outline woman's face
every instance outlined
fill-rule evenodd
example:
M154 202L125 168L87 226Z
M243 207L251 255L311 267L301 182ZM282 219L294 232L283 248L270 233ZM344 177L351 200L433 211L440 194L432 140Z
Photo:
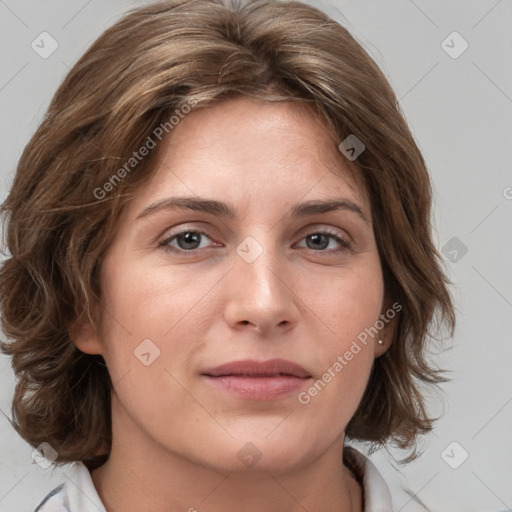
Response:
M103 354L114 386L113 413L114 439L135 450L140 457L178 456L207 467L235 471L257 464L261 469L284 470L310 463L326 453L342 450L345 428L362 398L374 359L386 349L376 344L380 336L360 341L383 312L383 278L371 221L371 208L364 190L357 185L322 122L298 103L268 103L244 98L193 111L176 126L166 144L164 159L154 178L143 187L123 212L116 236L105 256L101 276L103 295L101 332L85 331L74 340L84 352ZM338 208L319 206L334 201Z

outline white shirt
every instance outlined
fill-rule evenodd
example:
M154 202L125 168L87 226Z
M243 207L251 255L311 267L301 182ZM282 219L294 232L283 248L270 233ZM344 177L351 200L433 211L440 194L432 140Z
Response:
M82 462L74 462L67 476L67 480L50 492L39 504L33 512L107 512L95 488L89 471ZM359 477L363 484L364 504L364 512L392 512L392 502L389 488L373 463L365 456L354 448L346 445L344 450L350 457L351 468Z

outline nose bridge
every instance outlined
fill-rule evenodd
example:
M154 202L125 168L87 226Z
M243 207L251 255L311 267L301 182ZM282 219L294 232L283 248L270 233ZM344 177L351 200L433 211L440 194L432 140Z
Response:
M253 292L264 296L279 293L280 289L284 285L278 275L279 268L283 273L282 263L279 256L279 252L274 246L271 233L266 233L262 230L256 234L248 236L237 246L236 251L237 258L235 260L234 269L237 275L237 280L252 287Z
M228 321L234 325L251 323L261 331L270 329L284 323L293 323L297 316L293 299L293 295L286 280L286 264L282 259L282 255L273 242L272 232L261 231L246 237L237 247L230 279L228 306L226 312Z

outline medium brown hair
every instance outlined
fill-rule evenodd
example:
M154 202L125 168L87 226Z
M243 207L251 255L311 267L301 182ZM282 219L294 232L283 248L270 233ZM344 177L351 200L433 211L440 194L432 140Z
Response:
M315 109L327 124L338 144L352 133L367 146L354 163L370 198L374 230L384 275L386 296L403 307L396 319L391 347L376 360L363 399L346 429L347 437L378 447L392 440L402 448L415 448L417 435L431 431L434 420L428 416L420 385L447 381L429 360L427 349L436 328L448 325L451 334L456 320L446 280L431 234L431 187L425 163L404 119L397 100L382 72L346 29L316 8L294 1L169 0L132 11L104 33L75 64L55 94L44 119L21 156L12 188L2 207L6 245L10 254L0 270L0 299L3 331L9 340L1 344L2 352L11 356L17 380L12 409L14 429L33 447L47 441L58 453L57 463L81 460L91 469L107 459L111 445L110 379L103 357L80 352L69 337L71 324L86 315L95 323L94 306L101 303L99 272L103 255L112 239L123 206L155 172L163 144L159 144L138 162L125 166L158 126L172 130L171 116L186 112L186 104L201 108L244 94L268 101L301 101Z

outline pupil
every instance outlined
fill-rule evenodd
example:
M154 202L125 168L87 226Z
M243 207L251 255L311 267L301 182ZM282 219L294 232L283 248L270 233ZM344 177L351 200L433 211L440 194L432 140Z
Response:
M183 234L178 238L181 242L185 242L184 243L180 243L181 248L184 249L192 249L197 248L193 245L198 244L199 238L199 234L197 233L188 232ZM190 245L188 244L192 244L192 248Z
M323 237L323 239L325 243L320 243L320 244L322 247L323 248L327 247L328 243L328 240L326 236L322 234L314 234L309 236L310 240L315 241L315 243L318 243ZM317 249L319 248L318 245L316 247L312 247L313 249Z

